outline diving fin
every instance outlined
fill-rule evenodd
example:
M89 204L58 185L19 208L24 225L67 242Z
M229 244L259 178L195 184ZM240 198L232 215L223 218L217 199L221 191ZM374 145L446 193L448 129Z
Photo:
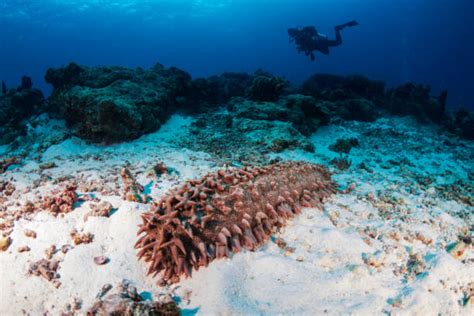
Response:
M356 20L352 20L354 21L351 21L345 24L345 26L351 27L356 26L360 25L359 24Z

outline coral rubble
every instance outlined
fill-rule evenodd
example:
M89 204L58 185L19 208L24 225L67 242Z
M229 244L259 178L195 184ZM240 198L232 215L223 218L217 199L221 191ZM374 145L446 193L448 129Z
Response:
M66 186L66 187L60 194L53 196L45 196L42 204L42 208L49 211L55 215L64 213L68 213L72 211L74 207L74 203L76 203L79 199L78 195L76 192L77 187L74 183Z
M208 175L199 180L188 181L184 186L169 193L159 201L151 212L143 215L143 223L138 232L141 236L136 244L139 258L143 258L149 265L148 273L156 275L162 271L162 282L167 283L177 282L182 275L190 276L193 268L197 270L202 266L207 266L212 260L230 256L230 252L239 252L242 248L253 250L265 243L275 230L285 225L286 220L301 212L301 207L320 207L325 198L336 192L328 171L322 166L299 162L275 163L264 167L248 167L241 169L220 170L216 173Z
M154 315L171 316L175 316L180 315L180 309L174 301L165 302L155 301L147 301L139 295L136 288L125 280L116 287L117 294L110 294L103 298L105 293L100 293L98 298L92 307L88 310L87 315L90 316L123 315L128 316L137 315L150 316ZM109 291L113 287L109 284L104 287L105 292Z
M28 271L29 274L37 276L40 276L44 278L48 281L52 282L55 287L59 287L61 284L58 279L59 279L59 275L57 272L59 266L59 262L55 260L42 259L38 261L31 264Z

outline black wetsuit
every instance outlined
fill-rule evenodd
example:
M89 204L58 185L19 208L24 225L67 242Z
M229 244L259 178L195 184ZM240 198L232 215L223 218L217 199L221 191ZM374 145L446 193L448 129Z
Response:
M345 27L358 25L357 21L352 21L335 27L336 40L331 40L324 36L318 33L314 26L308 26L301 28L292 28L288 29L288 33L292 39L296 44L298 52L304 52L306 56L310 56L311 60L315 60L314 51L318 51L325 55L329 55L329 48L338 46L342 44L341 30L345 28Z

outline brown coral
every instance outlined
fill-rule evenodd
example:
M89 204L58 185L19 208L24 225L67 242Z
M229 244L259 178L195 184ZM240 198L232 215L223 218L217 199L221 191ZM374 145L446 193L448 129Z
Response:
M122 198L125 200L133 202L146 203L147 197L142 193L144 189L136 180L128 168L124 167L120 173L123 185L123 190L124 192Z
M59 266L59 262L55 260L50 260L42 259L38 261L31 264L28 271L29 274L37 276L40 276L53 283L53 284L57 289L62 283L57 279L59 279L59 275L57 272Z
M56 196L48 196L44 198L42 205L43 208L51 212L55 215L62 213L68 213L72 211L74 207L74 203L79 200L78 196L76 192L77 186L74 184L70 184L59 194Z
M208 174L201 179L188 181L184 186L169 193L158 202L151 212L143 215L143 222L137 234L143 235L134 246L139 249L138 258L143 258L149 265L148 273L162 273L162 283L178 282L181 275L190 276L192 268L196 270L217 258L229 257L230 252L237 252L244 248L252 251L264 243L275 230L283 226L287 220L300 212L302 207L321 207L324 198L336 192L328 171L323 166L299 162L284 162L261 167L248 167L241 169L220 170L214 174Z

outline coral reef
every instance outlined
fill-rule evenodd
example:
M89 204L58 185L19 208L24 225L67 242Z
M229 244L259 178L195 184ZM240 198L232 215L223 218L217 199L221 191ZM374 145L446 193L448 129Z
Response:
M254 78L251 74L244 73L226 72L218 76L216 75L206 78L200 78L193 81L192 86L191 99L199 103L203 103L209 107L213 107L227 102L234 97L245 97L249 88L251 85ZM200 108L206 108L202 104Z
M213 154L215 158L228 163L233 162L237 162L243 164L261 164L267 161L267 154L274 152L279 152L286 149L299 149L310 152L314 152L314 145L288 122L276 120L268 120L250 119L242 117L235 117L235 113L231 112L217 112L198 116L196 121L191 125L190 132L190 136L181 141L182 145L195 150L204 151Z
M148 301L141 297L134 286L130 285L128 281L125 280L116 287L116 293L107 295L104 299L103 296L112 288L111 284L104 287L104 293L99 293L98 299L91 308L87 312L87 316L95 316L118 315L131 316L135 315L150 316L156 315L165 316L176 316L180 315L180 309L174 301L170 300L166 302L152 301Z
M197 116L197 120L192 124L190 138L185 141L183 145L199 150L203 150L215 154L221 159L253 164L262 160L264 155L270 152L278 152L288 149L299 149L310 152L314 152L314 145L304 136L309 136L321 126L329 122L329 116L325 109L319 106L315 99L309 96L297 95L289 95L281 98L278 102L257 102L241 98L235 98L228 102L226 110L212 113L208 113Z
M261 72L252 80L252 83L248 90L248 95L251 100L258 101L276 101L283 93L289 84L287 81L279 77L272 76L268 74Z
M366 99L359 98L355 99L351 99L339 101L335 102L332 107L335 115L345 120L353 120L357 121L370 122L374 121L381 116L380 111L377 107L372 101Z
M168 117L185 103L185 98L189 91L191 83L191 77L186 73L176 68L166 68L159 64L146 71L140 68L134 70L121 67L86 67L70 64L62 68L48 70L45 77L46 81L52 84L54 89L49 100L49 110L52 115L65 119L67 124L72 128L76 135L94 142L109 143L124 141L136 138L144 134L157 130Z
M296 94L292 94L282 98L279 103L284 105L289 116L288 121L292 123L293 127L299 131L302 135L308 136L317 131L318 127L328 124L330 121L330 115L328 110L322 103L318 103L313 97Z
M465 139L474 140L474 113L467 110L467 109L462 108L452 113L447 113L447 118L443 121L443 125L445 126L447 130Z
M387 91L384 106L390 113L400 115L411 115L422 120L430 120L434 122L440 122L443 117L445 109L445 104L447 95L444 91L439 97L434 97L430 96L430 92L431 88L429 86L417 85L411 83L407 83L391 89Z
M32 88L32 83L29 77L23 76L21 86L16 89L6 89L6 85L4 88L4 92L0 94L0 145L10 143L17 137L26 134L26 122L30 117L43 111L45 102L43 94L40 90Z
M377 103L384 101L385 84L384 82L371 80L363 76L357 75L346 76L348 77L326 74L317 74L308 78L303 84L301 88L302 94L312 96L319 100L338 101L352 99L365 99Z
M301 212L301 207L320 207L325 198L336 192L328 171L322 166L298 162L287 162L258 167L248 167L241 169L220 170L216 173L208 175L199 180L188 181L184 186L169 193L158 202L151 212L143 215L143 222L137 234L142 235L136 243L139 258L143 258L149 265L148 273L156 275L163 271L161 281L165 283L177 282L182 275L190 276L193 268L196 270L203 266L207 266L212 260L230 256L230 252L237 252L244 248L252 251L264 243L275 230L285 225L286 221Z

